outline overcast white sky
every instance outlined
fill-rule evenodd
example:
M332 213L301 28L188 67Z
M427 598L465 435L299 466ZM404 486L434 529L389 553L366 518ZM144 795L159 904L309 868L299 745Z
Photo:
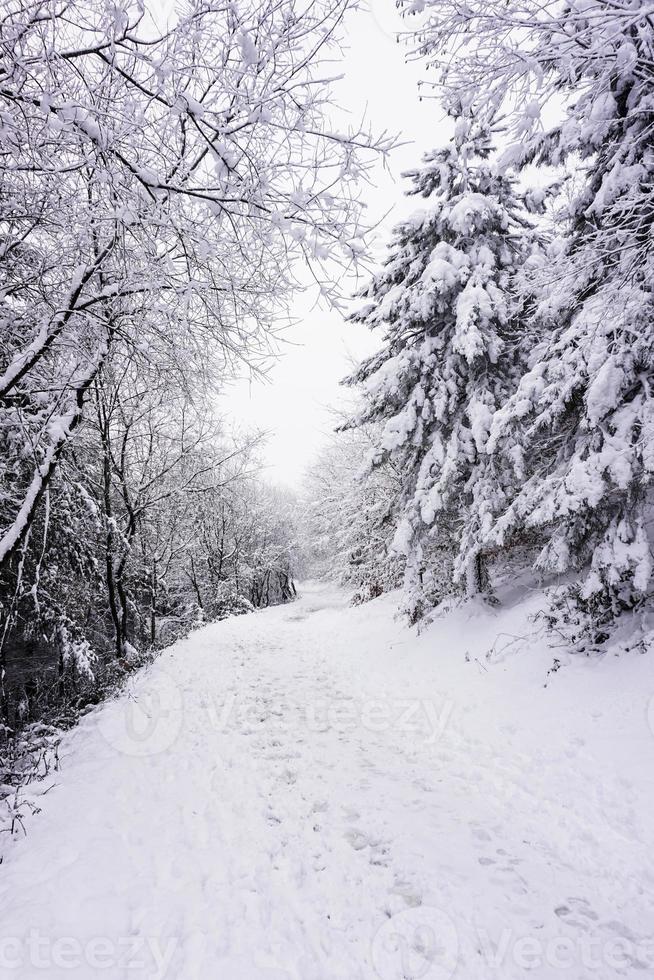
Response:
M264 382L241 381L221 401L240 428L263 428L271 432L263 454L271 482L299 486L306 467L333 426L328 407L340 404L347 395L338 382L348 371L351 357L359 359L376 347L375 337L368 330L344 321L338 313L313 308L308 295L300 295L292 311L299 324L286 333L286 351ZM448 137L441 111L434 100L420 101L417 82L422 75L420 64L405 65L405 48L395 41L395 33L402 25L393 0L370 0L369 9L350 14L347 30L348 53L343 65L344 78L337 86L337 100L354 123L365 113L374 130L400 133L407 145L400 147L392 157L390 174L379 165L371 186L363 189L371 220L378 220L394 205L394 211L385 222L381 233L384 241L391 227L408 206L402 202L403 182L399 174L419 162L422 152L444 142Z

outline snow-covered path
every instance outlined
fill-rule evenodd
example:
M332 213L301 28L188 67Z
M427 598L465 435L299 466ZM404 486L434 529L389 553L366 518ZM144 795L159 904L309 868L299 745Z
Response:
M572 663L548 676L553 653L529 637L528 606L502 613L470 609L457 611L418 638L393 618L393 596L350 610L341 592L314 585L297 603L208 627L172 648L132 683L130 695L94 711L65 739L57 785L40 801L44 812L29 820L27 838L5 843L0 879L0 978L174 978L178 980L382 980L653 976L654 972L654 787L648 705L654 686L652 659L636 655ZM526 638L502 652L511 635L523 631Z

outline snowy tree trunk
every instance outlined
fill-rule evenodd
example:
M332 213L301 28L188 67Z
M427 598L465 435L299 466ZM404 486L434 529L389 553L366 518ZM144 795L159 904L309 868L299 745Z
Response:
M488 593L490 582L486 560L484 556L481 552L477 552L468 559L465 578L466 594L469 597L474 597L478 595Z

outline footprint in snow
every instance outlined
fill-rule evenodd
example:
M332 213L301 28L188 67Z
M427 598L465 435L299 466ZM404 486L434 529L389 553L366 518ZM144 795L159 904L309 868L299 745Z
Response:
M571 897L567 899L567 902L558 907L554 910L556 916L569 925L579 927L585 929L589 928L589 921L598 921L599 917L594 911L586 899L582 898Z
M390 890L390 893L401 897L409 907L414 908L422 905L422 896L419 890L408 881L401 880L397 880Z
M370 864L374 866L383 867L389 867L391 862L388 847L382 844L371 846L370 853Z
M356 828L350 828L345 832L344 836L353 849L358 850L362 850L373 843L366 833Z

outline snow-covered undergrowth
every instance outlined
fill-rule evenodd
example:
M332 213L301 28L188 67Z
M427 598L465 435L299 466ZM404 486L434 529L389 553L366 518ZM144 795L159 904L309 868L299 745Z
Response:
M654 660L638 653L571 658L551 649L530 618L545 601L540 593L500 609L470 604L454 609L417 635L394 618L397 596L390 595L353 609L339 590L310 584L297 603L210 625L172 647L131 681L129 691L91 712L61 741L61 769L24 837L6 838L0 878L0 978L175 978L181 980L392 980L648 976L654 974L654 785L650 699L654 689Z

